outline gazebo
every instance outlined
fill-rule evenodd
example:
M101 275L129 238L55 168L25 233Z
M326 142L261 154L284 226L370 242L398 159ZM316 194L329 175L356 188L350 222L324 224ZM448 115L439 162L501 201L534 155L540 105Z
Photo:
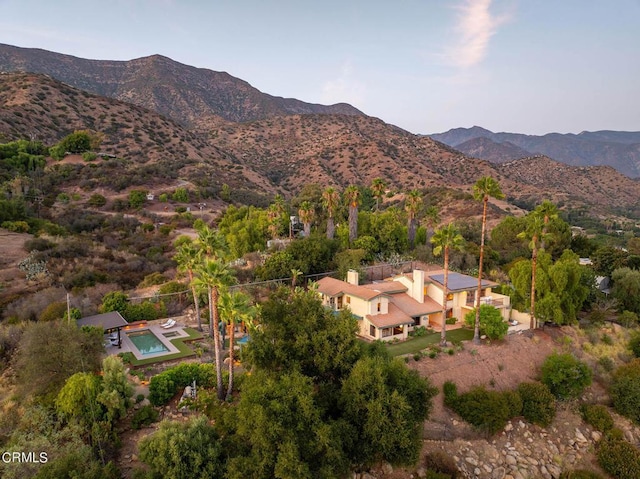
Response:
M121 348L121 336L120 329L129 324L118 311L114 311L106 313L84 317L77 321L78 326L87 326L102 327L106 333L110 333L117 332L117 340L118 348Z

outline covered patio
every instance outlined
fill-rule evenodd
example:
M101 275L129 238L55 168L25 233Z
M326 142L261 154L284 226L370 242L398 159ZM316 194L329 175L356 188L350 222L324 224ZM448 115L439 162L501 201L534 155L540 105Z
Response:
M121 329L129 324L118 311L114 311L106 313L84 317L77 321L78 326L90 326L103 328L105 333L105 346L116 346L120 349L122 346L122 342Z

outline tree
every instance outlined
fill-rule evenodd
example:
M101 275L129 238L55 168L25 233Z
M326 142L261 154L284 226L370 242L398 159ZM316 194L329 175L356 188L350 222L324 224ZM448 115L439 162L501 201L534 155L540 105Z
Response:
M304 236L308 238L311 232L311 223L313 222L315 215L315 211L313 205L308 201L303 201L300 206L298 212L300 220L304 226Z
M78 372L68 378L56 397L55 404L57 412L68 419L72 419L76 420L84 427L90 426L92 422L102 418L102 408L98 403L97 398L101 388L101 377L93 373L83 372Z
M349 229L349 242L353 242L357 238L358 232L358 208L360 204L360 191L356 185L350 185L345 190L344 194L345 198L348 203L349 211L348 219Z
M417 460L422 438L421 427L431 409L431 400L438 392L437 388L433 388L427 380L420 378L416 371L412 371L397 360L391 360L386 357L374 356L363 358L359 360L343 383L340 396L340 407L351 424L354 436L353 440L353 449L349 452L353 462L361 467L367 467L385 460L393 464L412 464Z
M621 311L630 311L640 315L640 271L624 267L614 270L612 274L613 287L612 288L612 297L617 300Z
M557 206L548 200L544 200L541 204L536 207L535 213L542 217L544 226L541 241L542 249L547 249L547 245L546 242L548 238L547 234L549 231L550 221L558 218L558 210Z
M610 396L614 407L617 412L629 418L637 424L640 424L640 359L635 358L630 362L621 366L614 371L610 388Z
M220 320L218 307L218 303L221 290L232 283L233 277L231 270L224 264L219 261L208 259L196 269L197 273L196 284L208 289L208 296L209 316L211 333L213 337L216 368L217 391L217 395L220 400L225 398L222 379L222 360L219 324Z
M431 240L433 236L435 227L440 223L439 209L435 205L431 205L426 209L424 217L425 222L427 226L426 239L427 245L433 247Z
M101 329L97 328L80 329L74 324L58 321L43 323L30 323L26 328L20 341L20 346L17 354L15 368L18 384L24 392L53 401L68 378L78 372L97 372L100 368L100 358L104 350L103 345L103 334Z
M541 246L541 242L546 226L544 222L544 218L538 214L535 213L530 215L525 231L519 234L517 237L529 240L529 247L532 251L531 262L531 280L530 303L530 328L533 329L537 326L535 315L536 274L538 251Z
M250 304L250 298L245 294L241 292L232 292L224 291L220 297L219 311L222 321L230 328L229 341L229 381L226 399L230 400L232 396L234 377L234 343L235 329L236 325L243 323L250 326L253 325L253 321L256 316L257 312L256 308Z
M158 431L142 439L139 446L140 454L140 460L149 465L157 477L169 477L175 479L191 479L195 477L219 478L224 476L224 452L222 442L214 427L210 425L206 417L201 416L192 419L185 423L173 421L163 421Z
M179 271L186 271L189 278L189 286L190 286L193 298L198 331L202 331L201 317L200 312L199 297L194 280L194 273L196 269L201 263L201 250L191 241L180 244L174 256Z
M106 408L106 419L111 425L116 420L122 418L126 415L127 408L131 405L130 399L133 393L133 389L127 378L127 374L121 358L112 355L106 357L102 362L102 375L101 390L96 399L101 404Z
M372 182L371 190L374 197L376 201L376 211L379 211L379 206L380 200L383 196L385 192L386 188L386 184L382 178L375 178Z
M474 200L483 202L482 224L480 244L480 251L478 269L478 284L476 296L476 311L474 327L474 336L473 341L476 345L480 343L480 316L481 312L480 303L482 287L482 279L483 271L486 228L487 209L489 198L492 197L498 199L505 198L501 190L498 182L490 176L486 176L479 179L475 184L473 188Z
M109 312L116 311L122 314L126 311L128 304L128 298L124 292L120 291L113 291L108 293L103 297L101 305L99 309L101 313L105 313Z
M203 251L207 259L220 260L228 257L228 247L223 235L218 230L214 230L205 225L204 225L197 229L198 235L197 243Z
M335 188L331 187L327 187L322 194L322 199L323 205L327 212L327 230L326 234L328 239L333 239L335 231L334 217L339 204L339 193Z
M252 333L251 341L243 348L243 360L252 367L275 372L298 370L307 376L314 378L316 382L343 377L360 355L359 343L356 337L357 325L355 319L347 310L335 315L323 307L315 292L298 290L293 293L287 288L282 288L273 293L268 302L262 303L260 321L261 327Z
M541 251L537 257L535 280L536 310L536 318L558 324L571 324L577 320L577 314L581 309L589 294L590 289L582 277L589 275L589 271L579 264L579 257L567 249L554 264L548 252ZM531 281L533 277L532 270L533 260L522 260L513 266L509 272L509 276L513 284L515 294L512 302L516 308L526 306L527 298L530 302L532 288Z
M190 201L189 194L188 190L184 187L179 187L173 192L172 196L172 200L181 203L187 203Z
M452 222L436 231L430 241L435 245L434 249L434 253L437 257L442 253L444 257L444 271L443 292L442 313L441 346L446 346L446 320L448 293L449 255L451 251L461 251L463 248L464 240L458 230Z
M414 247L415 238L417 223L417 216L422 204L422 197L419 191L414 189L407 194L405 200L405 210L407 213L407 220L408 240L410 249Z
M464 319L467 326L473 327L478 322L480 334L484 334L491 339L501 339L505 337L508 331L508 324L502 317L500 310L490 305L480 305L479 310L479 320L475 309L466 314Z

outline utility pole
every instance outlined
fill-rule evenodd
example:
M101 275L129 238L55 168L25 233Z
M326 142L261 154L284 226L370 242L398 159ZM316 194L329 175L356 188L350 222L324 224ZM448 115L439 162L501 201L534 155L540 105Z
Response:
M69 324L71 323L70 306L70 296L68 292L66 292L67 310L68 320Z

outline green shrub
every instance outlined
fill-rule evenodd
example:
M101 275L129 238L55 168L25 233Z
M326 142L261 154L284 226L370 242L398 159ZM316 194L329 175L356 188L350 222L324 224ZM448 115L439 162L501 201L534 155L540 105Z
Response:
M640 359L635 359L627 364L620 366L613 374L610 390L610 396L615 410L619 413L627 417L637 423L640 423Z
M508 406L510 413L511 418L523 415L522 414L523 406L523 401L518 391L504 391L500 394L502 394Z
M421 326L417 326L419 327L415 327L412 333L413 336L416 337L420 337L425 336L428 332L426 328L427 327Z
M212 364L183 363L159 374L151 378L149 389L149 400L153 406L160 406L166 404L181 389L189 385L195 380L197 387L204 387L206 388L215 386L215 371Z
M97 154L93 152L85 151L87 152L82 153L82 157L85 162L92 162L96 160L97 158Z
M621 325L627 328L629 328L637 326L639 321L638 315L634 312L625 310L619 315L618 320Z
M607 435L600 443L597 452L597 456L598 462L602 469L617 479L635 479L640 478L640 451L637 447L614 435Z
M482 385L474 388L466 393L459 395L455 403L455 411L467 422L473 425L478 429L491 435L495 434L503 429L506 425L511 416L508 403L500 392L486 390Z
M555 415L555 398L548 388L545 384L532 382L530 383L521 383L517 390L523 402L522 415L530 422L545 427L551 423Z
M630 338L628 346L629 348L633 353L636 358L640 358L640 331L633 331Z
M446 325L452 325L456 324L457 320L457 318L453 317L451 318L447 318L445 321Z
M145 399L145 395L141 393L139 394L137 394L135 400L136 404L137 404L141 402Z
M582 362L569 353L561 354L554 353L547 357L542 366L542 382L547 386L554 396L560 399L567 399L579 396L592 381L592 371L586 363Z
M413 355L413 359L416 361L419 361L421 359L422 355L420 353L416 353Z
M489 305L480 305L480 322L479 326L481 334L485 335L490 339L502 339L508 334L508 324L502 317L500 310L493 306ZM476 311L475 308L467 313L464 318L465 324L470 327L475 327L475 321Z
M598 404L583 404L580 408L581 414L585 422L586 422L596 429L602 432L607 432L613 428L614 424L613 418L606 407Z
M101 207L105 205L107 201L105 197L102 195L97 193L93 193L88 200L87 204L90 206L95 207Z
M598 359L598 365L601 366L604 371L609 372L613 371L615 367L615 363L613 359L608 356L604 356Z
M425 455L424 464L425 469L430 472L444 475L443 477L454 479L460 478L460 472L453 458L443 451L431 451Z
M457 401L458 397L457 387L456 384L451 381L446 381L443 385L443 389L444 405L450 408L455 409L455 405Z
M601 342L606 345L610 345L609 346L613 345L613 340L610 335L609 335L605 333L601 336Z
M143 426L147 426L157 421L159 415L158 411L151 406L147 405L141 408L135 412L132 418L131 425L133 429L139 429Z

